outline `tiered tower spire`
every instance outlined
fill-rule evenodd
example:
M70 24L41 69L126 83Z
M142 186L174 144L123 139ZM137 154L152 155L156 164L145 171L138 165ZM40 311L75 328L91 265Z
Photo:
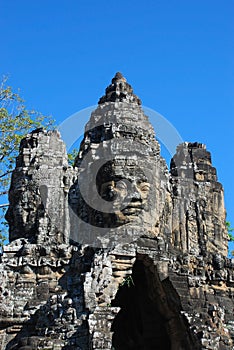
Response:
M112 83L106 88L105 95L101 97L98 103L98 104L102 104L106 102L122 102L124 101L134 103L141 105L141 101L138 96L133 93L133 90L131 86L127 81L125 77L119 72L117 72L112 80Z

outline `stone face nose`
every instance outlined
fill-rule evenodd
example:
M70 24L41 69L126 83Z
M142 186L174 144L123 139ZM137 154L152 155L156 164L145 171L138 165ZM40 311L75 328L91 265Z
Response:
M130 201L141 201L142 197L141 199L141 195L139 191L135 185L133 184L132 183L132 187L129 192L128 198L132 200Z

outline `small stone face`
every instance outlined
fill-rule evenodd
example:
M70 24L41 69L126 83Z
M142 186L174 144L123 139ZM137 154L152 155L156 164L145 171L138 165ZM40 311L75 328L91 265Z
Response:
M13 173L9 195L10 205L6 217L9 223L9 227L10 241L23 237L29 239L31 243L42 242L50 244L50 240L56 235L56 242L60 236L61 243L69 241L69 225L67 225L68 212L68 208L66 196L70 186L70 180L72 173L68 166L67 156L65 146L57 131L51 131L47 132L40 128L26 136L21 142L19 155L16 162L17 166Z
M205 255L209 252L221 252L225 257L227 254L227 235L225 221L226 214L224 206L223 189L221 184L217 180L216 169L212 166L210 153L206 149L205 145L197 143L185 143L178 146L177 151L171 162L171 180L174 196L174 202L178 203L177 206L183 208L183 215L179 217L174 216L173 231L178 231L182 232L183 242L178 242L178 235L175 234L176 245L180 245L185 248L182 249L200 252Z
M10 204L7 216L10 228L10 244L4 247L0 263L0 348L8 350L24 349L79 350L135 349L232 350L234 343L233 304L234 296L234 259L227 259L227 233L225 225L225 212L222 186L217 180L216 169L212 166L211 155L201 143L182 143L171 161L170 173L160 153L160 147L156 140L152 126L140 107L140 101L121 73L117 73L87 123L83 140L73 168L68 166L65 147L58 133L37 129L22 140L15 169L13 173L9 197Z

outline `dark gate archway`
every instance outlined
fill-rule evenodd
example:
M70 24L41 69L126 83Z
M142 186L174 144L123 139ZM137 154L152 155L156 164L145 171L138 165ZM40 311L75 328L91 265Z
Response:
M178 350L190 350L198 349L196 342L192 337L180 312L181 308L179 297L168 278L161 282L159 276L153 263L149 264L149 258L146 265L144 258L137 259L133 267L132 276L127 278L124 283L120 286L112 305L121 307L120 311L116 317L112 325L113 336L112 345L114 350Z

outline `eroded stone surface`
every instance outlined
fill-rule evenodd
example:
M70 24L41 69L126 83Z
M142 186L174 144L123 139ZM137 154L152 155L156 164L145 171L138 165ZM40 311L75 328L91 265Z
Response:
M57 131L51 131L47 132L42 129L37 129L22 140L19 155L16 162L16 168L13 173L9 195L10 206L6 215L9 225L9 231L10 241L23 237L28 239L32 243L50 244L53 241L57 243L69 242L69 221L67 196L71 183L71 176L72 172L68 165L66 150L65 146Z
M234 282L234 262L227 258L227 234L225 224L225 212L222 186L217 180L216 170L212 165L210 154L204 145L197 143L185 143L179 146L168 171L165 161L160 155L160 147L154 136L154 130L140 107L140 101L122 75L117 73L86 126L84 138L73 169L68 166L65 147L57 132L47 132L40 129L30 134L22 141L9 195L10 205L7 216L10 227L10 244L4 248L0 266L0 349L49 349L53 350L120 349L170 349L175 350L200 349L229 350L233 348L234 330L233 312Z

